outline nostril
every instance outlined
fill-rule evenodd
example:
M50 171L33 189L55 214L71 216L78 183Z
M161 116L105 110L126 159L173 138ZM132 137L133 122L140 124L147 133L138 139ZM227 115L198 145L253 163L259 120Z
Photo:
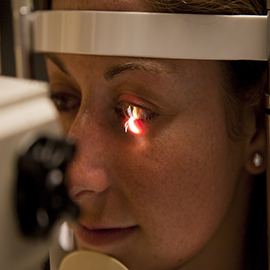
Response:
M70 198L74 201L79 201L82 196L93 193L93 191L88 190L84 187L83 186L79 187L81 186L76 186L74 187L69 190L69 194Z
M94 167L90 165L84 166L81 162L77 161L78 162L73 162L72 166L69 169L69 173L67 183L69 194L72 200L79 200L83 196L97 194L101 193L108 189L111 184L109 173L105 166Z

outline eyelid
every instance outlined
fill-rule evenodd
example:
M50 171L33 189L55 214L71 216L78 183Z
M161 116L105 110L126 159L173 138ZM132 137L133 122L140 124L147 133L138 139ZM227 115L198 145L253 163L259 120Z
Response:
M61 80L58 80L50 82L50 93L51 95L60 94L66 94L73 95L73 96L81 99L81 91L77 88L72 85L74 84L64 81Z
M125 93L118 95L119 104L125 104L123 103L129 104L134 106L139 107L143 109L151 111L158 115L162 112L161 108L155 104L154 104L151 102L135 95L126 93Z
M70 94L74 94L81 95L81 94L80 90L71 83L61 80L53 80L50 82L50 86L51 92L69 92Z
M61 111L63 111L61 112L74 110L79 107L81 102L81 98L69 93L63 92L55 92L57 93L52 92L51 94L51 98L54 103L56 107L59 112Z

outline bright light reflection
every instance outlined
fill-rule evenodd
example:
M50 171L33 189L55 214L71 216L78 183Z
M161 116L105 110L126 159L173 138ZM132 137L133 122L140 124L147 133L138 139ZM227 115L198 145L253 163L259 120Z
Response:
M132 107L130 105L127 109L127 113L129 117L129 118L125 124L125 131L126 133L129 129L132 133L136 134L140 134L142 131L138 125L139 116L138 115L138 111L136 107Z

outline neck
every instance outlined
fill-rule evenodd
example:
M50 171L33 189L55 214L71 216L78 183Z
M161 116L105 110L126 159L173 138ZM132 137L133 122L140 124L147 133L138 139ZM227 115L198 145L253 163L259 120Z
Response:
M251 207L253 190L253 177L249 176L244 173L242 178L240 181L233 200L221 226L209 242L199 254L180 270L194 270L198 269L203 270L215 270L217 269L222 270L235 269L239 270L256 269L265 269L247 266L247 257L252 254L247 254L247 242L250 241L248 235L253 235L253 240L257 238L253 227L249 230L250 217L254 218L249 215ZM256 247L252 246L252 249L255 253ZM248 233L252 230L252 234ZM262 197L261 192L260 195ZM257 201L256 206L257 208Z

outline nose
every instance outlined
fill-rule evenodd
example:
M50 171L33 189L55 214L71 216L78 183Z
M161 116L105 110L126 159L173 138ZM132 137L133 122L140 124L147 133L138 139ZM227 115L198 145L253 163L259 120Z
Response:
M69 135L75 142L77 150L75 157L69 168L68 186L70 191L71 198L76 201L81 199L85 196L93 196L104 192L110 187L111 183L110 161L111 159L110 154L113 150L111 140L108 135L108 130L105 124L100 121L99 116L92 112L80 110L77 115L69 131Z

